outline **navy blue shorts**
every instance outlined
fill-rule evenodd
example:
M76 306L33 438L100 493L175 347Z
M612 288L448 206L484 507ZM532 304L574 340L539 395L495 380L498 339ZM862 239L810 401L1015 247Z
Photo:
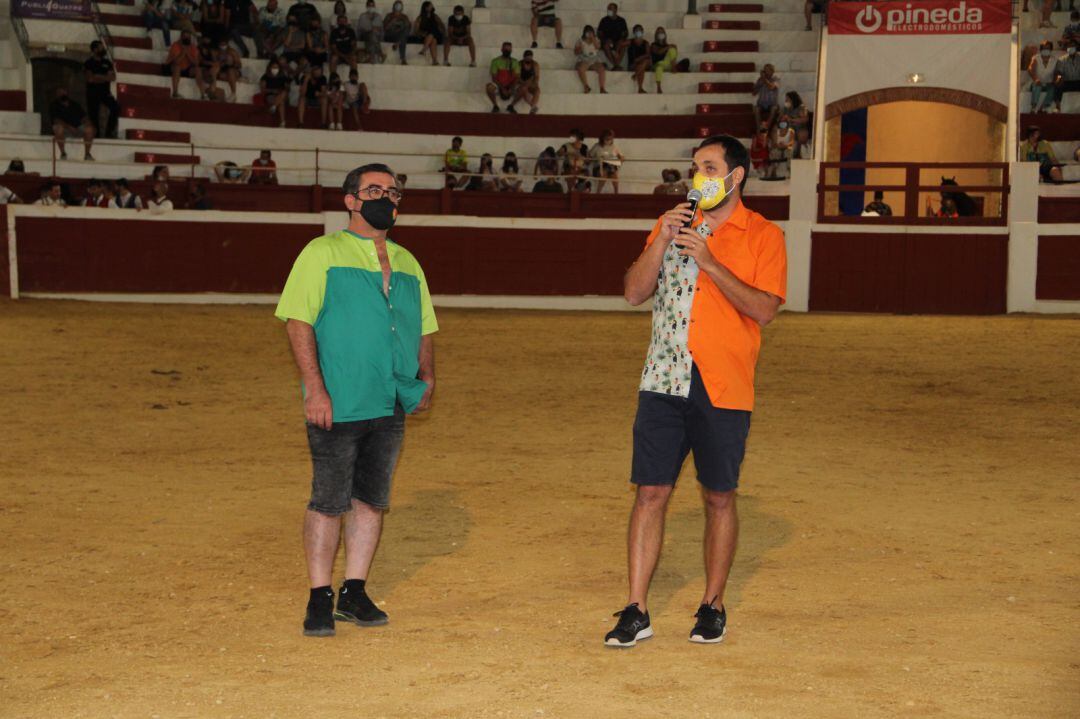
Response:
M633 452L631 482L637 485L674 485L688 454L692 451L699 481L708 490L722 492L737 489L741 463L744 456L751 416L749 411L717 408L713 406L696 366L693 366L689 398L651 392L640 392L638 409L633 428Z

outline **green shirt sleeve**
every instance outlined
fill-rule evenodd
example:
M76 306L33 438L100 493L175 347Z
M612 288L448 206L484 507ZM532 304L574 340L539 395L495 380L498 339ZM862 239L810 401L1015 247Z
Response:
M418 274L421 296L420 300L421 318L422 323L421 328L421 335L427 335L437 332L439 328L435 314L426 278L422 270L418 267Z
M296 319L314 325L322 309L326 285L327 263L323 253L310 242L297 258L287 280L274 315L281 320Z

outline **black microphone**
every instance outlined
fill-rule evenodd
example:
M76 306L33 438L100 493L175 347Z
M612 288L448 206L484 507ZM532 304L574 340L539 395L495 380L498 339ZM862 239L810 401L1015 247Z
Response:
M690 205L689 209L692 215L690 219L684 222L683 227L687 228L691 227L693 217L696 213L697 207L703 196L700 190L696 189L691 189L688 193L686 198Z

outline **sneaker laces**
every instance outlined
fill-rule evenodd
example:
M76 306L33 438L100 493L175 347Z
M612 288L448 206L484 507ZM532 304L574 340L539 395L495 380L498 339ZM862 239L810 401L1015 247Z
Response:
M712 620L719 616L722 611L722 606L719 610L713 605L718 598L717 594L709 603L701 605L694 616L695 618Z
M644 616L636 602L628 605L623 609L616 612L612 615L620 618L617 623L617 627L629 628L638 618Z

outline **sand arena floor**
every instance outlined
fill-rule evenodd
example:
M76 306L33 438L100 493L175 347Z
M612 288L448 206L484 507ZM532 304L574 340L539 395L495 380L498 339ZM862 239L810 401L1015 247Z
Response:
M0 457L0 620L0 716L6 717L893 717L1080 717L1080 372L1080 322L1074 319L782 316L768 328L759 373L759 400L743 474L741 546L727 601L731 629L724 645L702 647L685 641L701 590L701 506L690 462L671 506L666 545L650 602L657 638L631 651L605 650L600 641L624 599L624 530L632 492L626 483L636 382L649 331L646 315L442 311L437 346L439 381L434 411L410 422L384 539L369 583L392 618L385 629L342 626L334 639L306 639L299 632L307 593L299 531L310 473L296 379L283 331L267 307L184 307L4 301L0 303L0 390L5 410Z

